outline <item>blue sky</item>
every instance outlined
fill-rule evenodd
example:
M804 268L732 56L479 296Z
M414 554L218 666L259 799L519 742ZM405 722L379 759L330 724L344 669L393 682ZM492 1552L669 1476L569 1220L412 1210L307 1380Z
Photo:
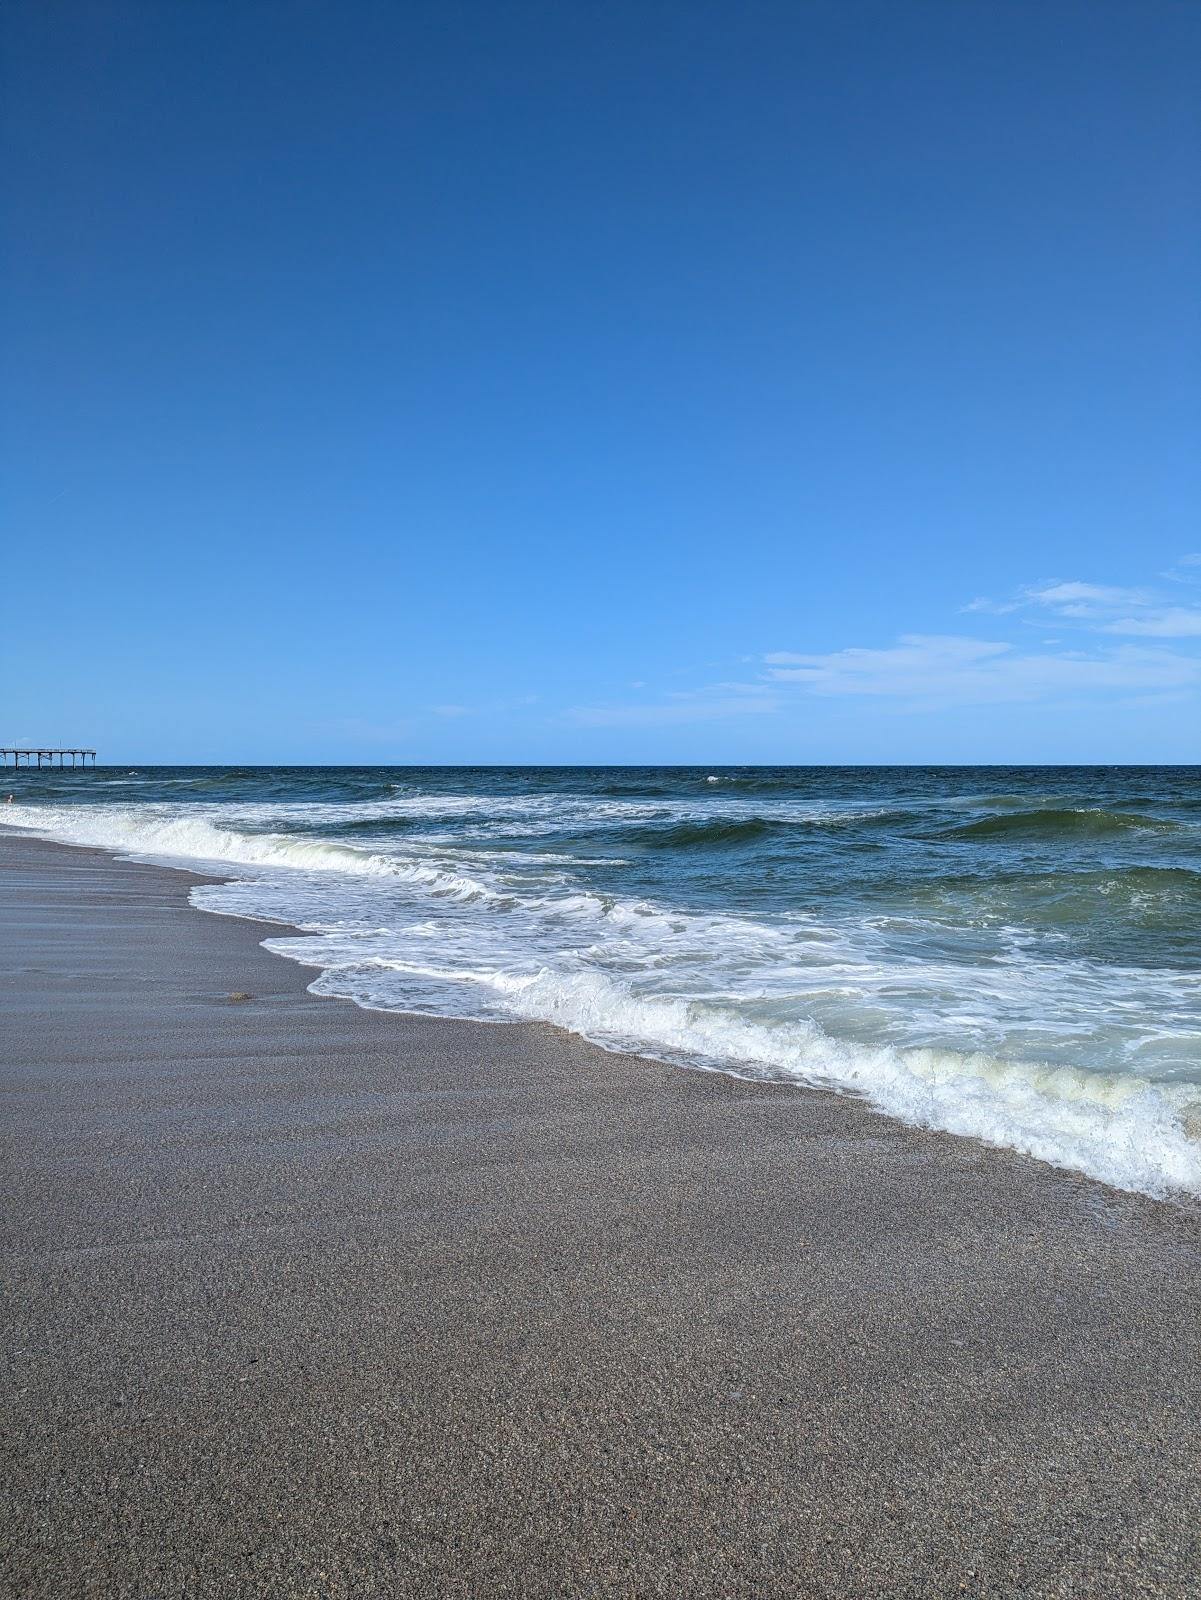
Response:
M3 438L6 614L0 641L0 740L86 741L120 761L1201 761L1201 416L1200 9L1173 3L583 3L127 3L9 0L4 26Z

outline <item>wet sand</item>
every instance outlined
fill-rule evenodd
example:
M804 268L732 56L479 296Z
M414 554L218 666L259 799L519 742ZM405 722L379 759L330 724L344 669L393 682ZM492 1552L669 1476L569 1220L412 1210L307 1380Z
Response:
M0 833L0 991L3 1087L4 1457L2 1594L27 1597L520 1596L1108 1597L1201 1595L1201 1220L1194 1210L1128 1195L968 1140L901 1127L846 1099L612 1056L545 1026L494 1026L383 1015L306 994L307 972L258 948L271 928L193 911L185 875Z

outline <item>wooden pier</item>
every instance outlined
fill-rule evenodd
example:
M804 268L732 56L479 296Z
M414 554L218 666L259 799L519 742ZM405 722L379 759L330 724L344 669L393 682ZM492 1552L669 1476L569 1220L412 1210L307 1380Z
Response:
M40 770L45 762L51 768L56 766L61 769L67 766L66 758L70 756L70 768L75 769L77 764L87 769L89 759L93 769L96 763L96 753L95 749L73 748L32 748L0 747L0 755L4 768L8 766L10 756L14 767L32 767L35 763Z

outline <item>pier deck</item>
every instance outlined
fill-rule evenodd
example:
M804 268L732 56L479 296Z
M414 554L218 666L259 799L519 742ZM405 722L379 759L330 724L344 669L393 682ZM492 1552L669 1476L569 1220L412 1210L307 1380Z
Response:
M0 758L6 768L11 756L14 767L35 765L40 769L45 760L51 768L56 765L60 768L66 766L66 758L70 757L71 768L81 765L86 768L90 760L92 767L96 764L96 750L79 747L50 748L0 747Z

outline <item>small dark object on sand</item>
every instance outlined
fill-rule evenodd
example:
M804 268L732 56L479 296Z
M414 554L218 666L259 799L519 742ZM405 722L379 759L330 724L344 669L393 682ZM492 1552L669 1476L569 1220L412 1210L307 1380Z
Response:
M247 992L241 991L236 991L231 993L228 997L231 1003L239 1003L249 1001L253 999L253 995Z

